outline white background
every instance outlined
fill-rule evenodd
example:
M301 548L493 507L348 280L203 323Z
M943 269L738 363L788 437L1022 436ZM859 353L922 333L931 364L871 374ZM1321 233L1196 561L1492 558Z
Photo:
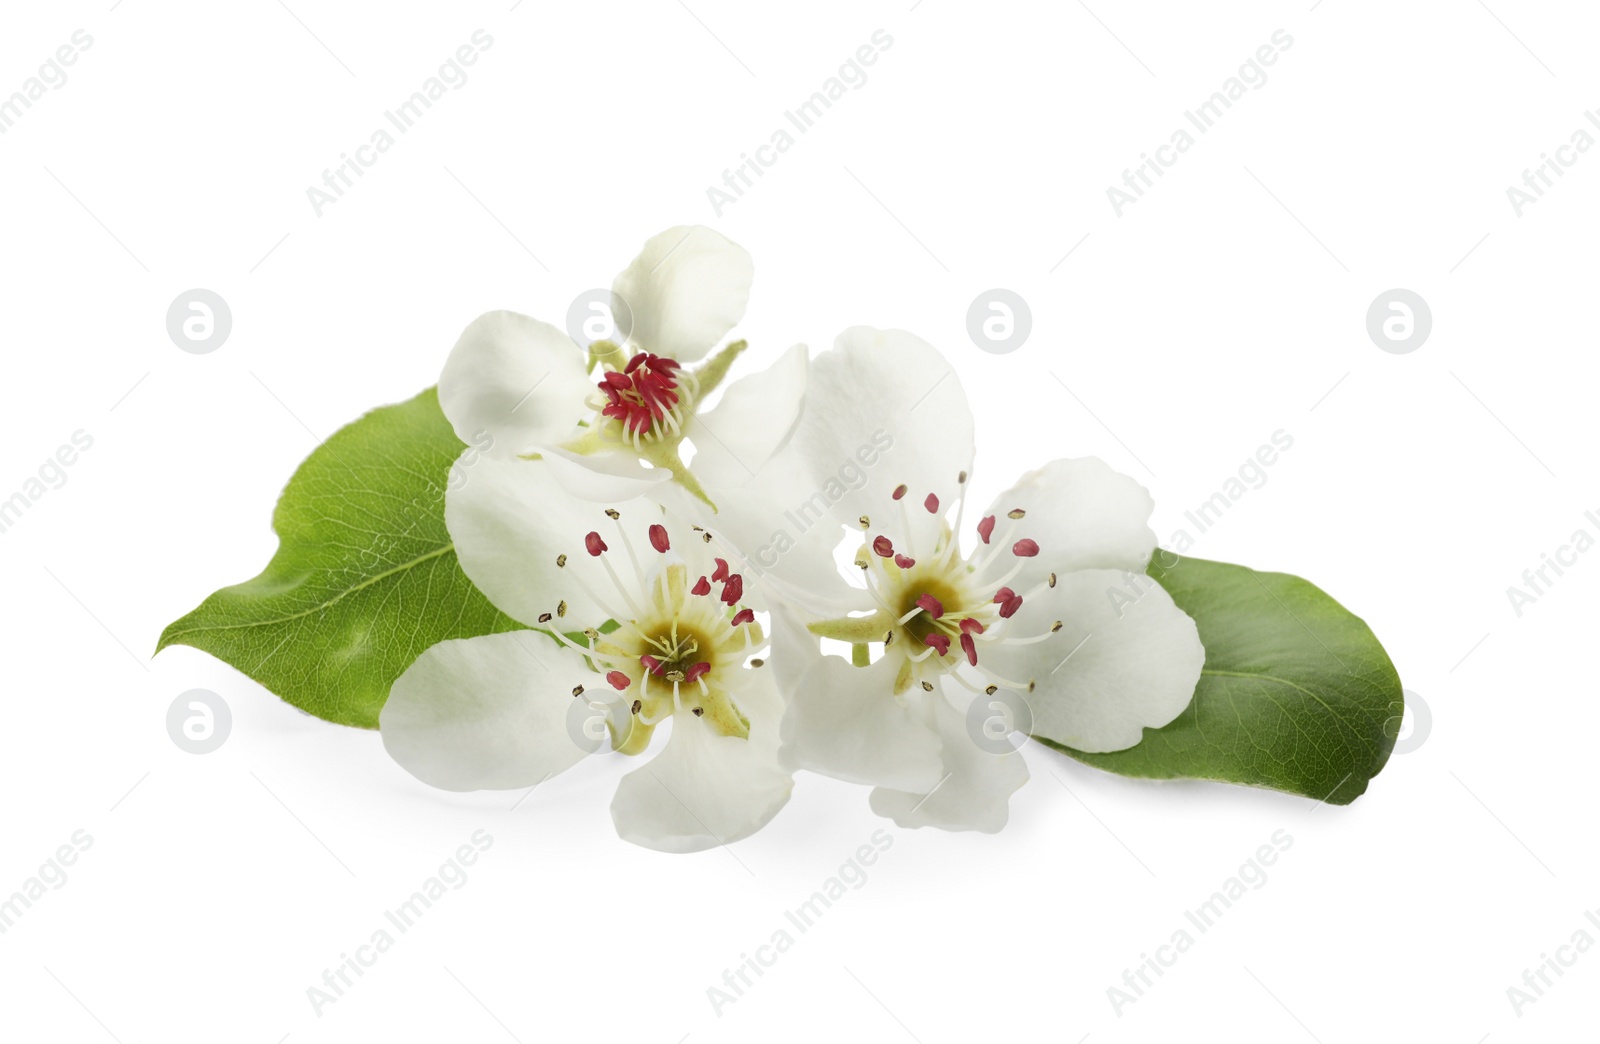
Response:
M1305 0L1295 4L740 4L715 0L596 4L215 4L104 0L10 10L0 40L0 96L16 89L78 28L94 38L69 75L0 136L4 374L0 499L81 428L95 444L0 542L6 663L0 894L19 886L77 829L94 838L66 881L0 937L4 1037L72 1041L920 1040L1553 1041L1591 1034L1600 953L1584 954L1539 1002L1515 1012L1506 989L1573 935L1600 901L1592 811L1598 554L1584 557L1518 617L1505 591L1600 508L1592 467L1593 249L1600 156L1585 156L1519 218L1505 195L1597 105L1593 13L1578 4ZM481 311L505 306L559 322L574 294L605 285L651 233L686 221L711 224L753 252L758 274L744 333L760 366L796 340L820 349L849 324L907 327L942 347L957 364L979 418L978 502L1050 457L1098 454L1152 489L1163 541L1278 428L1295 443L1193 552L1310 577L1374 626L1433 725L1347 809L1244 788L1119 780L1039 749L999 836L898 830L870 815L865 791L807 775L771 826L730 850L673 858L620 843L606 813L620 759L599 758L527 795L431 793L387 760L376 736L306 718L222 664L184 647L150 658L159 631L217 587L254 576L274 550L269 511L294 465L343 422L430 385L458 331ZM305 192L480 27L494 38L472 73L320 218ZM305 993L479 828L495 840L469 877L320 1017ZM1280 28L1294 45L1144 198L1117 217L1105 192ZM883 825L894 841L868 877L720 1016L706 994ZM875 66L737 202L716 215L705 193L880 28L894 40ZM1268 875L1135 1003L1116 1012L1106 994L1279 829L1294 842ZM222 293L234 312L232 337L212 355L180 353L164 329L168 303L193 286ZM1032 337L1011 355L982 353L966 336L966 306L989 287L1012 288L1032 305ZM164 730L167 705L194 686L222 693L235 715L229 742L205 757L179 751ZM1396 286L1428 300L1434 331L1411 355L1380 352L1364 330L1369 303Z

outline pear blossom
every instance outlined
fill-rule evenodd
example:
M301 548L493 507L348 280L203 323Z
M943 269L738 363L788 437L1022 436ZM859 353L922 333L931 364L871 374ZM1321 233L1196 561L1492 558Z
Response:
M774 611L774 663L789 699L781 731L786 763L873 787L871 807L901 825L996 831L1007 821L1009 796L1029 778L1021 752L989 753L968 722L974 700L981 715L1001 697L1031 712L1032 731L1087 753L1123 750L1182 713L1190 702L1205 657L1194 623L1158 585L1143 585L1136 601L1126 597L1127 574L1143 573L1157 541L1148 523L1154 505L1146 489L1094 458L1059 459L1027 473L980 512L968 509L967 490L974 453L973 422L960 383L938 351L908 333L857 327L813 361L806 407L791 441L718 524L736 537L786 605ZM822 638L851 645L852 658L823 653ZM835 566L835 548L844 532L853 533L841 562Z
M625 840L663 851L690 852L744 838L768 821L788 799L793 780L778 755L782 703L772 670L761 666L767 640L747 601L747 577L731 563L738 560L705 531L640 498L603 505L566 494L546 461L487 459L476 462L466 482L447 491L446 519L462 568L478 588L505 613L534 629L446 641L427 649L395 683L380 716L380 734L390 755L419 780L450 791L529 788L578 763L608 736L612 749L633 756L648 750L657 728L672 719L664 749L621 779L610 810L618 832Z
M561 485L580 497L605 501L654 494L657 499L673 499L668 483L707 504L714 504L711 489L736 487L755 473L787 437L803 400L807 362L804 346L794 346L768 369L729 384L716 407L702 413L699 408L724 380L746 343L739 340L706 357L743 317L754 277L748 252L705 226L682 226L655 235L612 283L613 314L630 317L624 345L601 340L585 349L555 325L509 311L488 312L467 327L449 355L439 381L439 403L461 440L500 460L544 457ZM696 448L692 469L682 458L685 439Z

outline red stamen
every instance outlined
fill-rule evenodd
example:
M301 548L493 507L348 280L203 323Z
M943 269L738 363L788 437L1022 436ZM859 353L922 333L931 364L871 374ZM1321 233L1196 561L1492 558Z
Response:
M650 429L677 405L679 398L676 377L679 365L676 361L645 353L640 353L633 357L622 371L607 371L597 385L607 398L609 404L600 411L604 416L617 419L628 432L637 433Z
M658 552L665 553L670 550L670 546L668 534L665 528L658 524L652 524L649 528L649 538L652 545Z
M915 565L915 560L902 554L897 554L893 557L895 562L901 569L908 569Z
M986 544L990 543L990 539L996 524L996 517L992 515L984 517L978 524L977 530L983 542Z
M1023 603L1023 598L1020 596L1013 596L1004 603L1001 608L999 614L1002 618L1009 619L1019 610Z
M975 641L970 633L963 633L960 639L960 643L970 665L977 666L978 659Z
M726 560L719 558L715 558L716 567L711 576L711 581L715 583L719 583L727 579L730 574L729 566Z
M1015 555L1019 557L1033 557L1039 554L1040 548L1036 541L1025 538L1015 543L1012 550Z
M969 617L961 621L960 626L961 631L965 634L982 634L985 630L984 626L975 618Z
M900 484L893 492L892 499L896 501L900 500L906 495L908 488L906 484Z
M622 672L614 670L609 672L606 676L607 681L617 690L624 690L628 688L631 682L628 676Z
M874 539L872 547L875 553L881 557L886 558L894 557L895 552L891 541L887 536L880 535Z
M721 598L729 606L735 605L742 599L743 587L742 575L736 573L730 575L724 585Z
M916 604L928 613L933 619L940 619L944 613L944 608L941 602L930 594L925 593L917 599Z
M685 673L685 683L692 683L696 681L710 671L712 665L708 662L699 662L690 666Z
M704 596L710 593L711 587L710 583L705 576L701 576L691 590L691 594L697 596Z
M597 557L609 549L604 541L597 532L592 531L585 537L585 545L588 552L591 556Z
M1015 596L1015 592L1010 587L1001 587L995 594L992 600L995 603L1005 603Z
M754 621L754 612L748 607L737 612L730 622L730 626L736 627Z
M940 633L931 633L924 638L924 644L935 649L940 656L948 655L950 646L950 640L948 636Z
M640 657L640 662L646 669L650 673L658 676L662 673L664 665L662 661L652 655L646 654Z
M939 509L939 499L934 493L929 493L924 502L924 506L929 513L933 514L937 514Z

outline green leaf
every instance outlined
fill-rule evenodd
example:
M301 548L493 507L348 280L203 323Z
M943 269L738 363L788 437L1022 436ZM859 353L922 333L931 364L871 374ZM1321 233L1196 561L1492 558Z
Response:
M1106 755L1077 752L1039 735L1035 738L1085 763L1124 775L1149 778L1198 778L1273 788L1345 805L1364 793L1370 779L1382 770L1393 748L1403 709L1402 684L1391 661L1367 625L1314 585L1291 575L1255 571L1242 566L1168 555L1172 565L1152 565L1149 572L1196 622L1205 651L1205 665L1189 709L1162 729L1148 730L1139 745Z
M178 643L198 648L232 665L291 704L331 722L374 729L393 681L428 647L440 641L519 629L523 626L494 607L461 572L444 520L444 497L451 470L464 448L441 411L433 388L404 403L378 408L334 434L300 465L281 496L272 521L280 546L262 573L250 581L220 590L163 632L156 651Z

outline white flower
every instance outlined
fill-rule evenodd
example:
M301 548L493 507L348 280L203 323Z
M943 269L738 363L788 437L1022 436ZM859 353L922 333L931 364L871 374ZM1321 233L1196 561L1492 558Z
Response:
M482 460L474 465L465 483L447 493L446 518L464 572L500 609L525 624L548 632L520 631L443 642L430 648L396 681L380 717L381 736L392 758L424 782L449 790L529 788L579 762L609 732L612 748L631 755L647 749L657 724L673 717L665 750L621 779L611 813L622 838L660 851L694 851L743 838L765 824L787 800L793 781L778 759L778 726L782 704L770 669L760 669L765 637L745 602L744 579L707 535L640 499L604 506L565 495L544 461Z
M973 422L956 375L932 347L903 332L853 328L813 362L806 409L785 450L718 524L724 532L737 532L754 568L761 568L795 608L775 612L774 662L790 699L783 723L785 754L796 766L875 786L871 807L902 825L997 831L1006 821L1008 797L1029 775L1020 752L986 753L971 722L1002 695L1031 711L1033 730L1087 753L1120 750L1140 742L1144 729L1165 726L1190 703L1204 657L1193 621L1154 583L1132 602L1125 593L1128 572L1143 574L1156 539L1147 524L1153 504L1144 488L1095 459L1057 460L1025 475L974 520L967 516L965 493L973 455ZM842 526L855 531L855 568L832 565ZM854 661L822 653L819 638L850 643Z
M461 440L500 460L543 455L561 484L580 497L602 501L663 494L660 484L670 481L709 504L708 489L736 487L759 469L789 434L804 394L807 361L804 346L794 346L769 370L730 384L716 408L700 416L697 408L723 380L745 342L735 342L692 370L743 317L754 273L749 254L709 227L673 227L654 237L613 283L613 311L632 318L627 345L598 342L585 351L558 327L513 312L496 311L478 318L464 331L447 360L439 381L440 405ZM683 462L680 447L686 437L698 448L692 472Z

